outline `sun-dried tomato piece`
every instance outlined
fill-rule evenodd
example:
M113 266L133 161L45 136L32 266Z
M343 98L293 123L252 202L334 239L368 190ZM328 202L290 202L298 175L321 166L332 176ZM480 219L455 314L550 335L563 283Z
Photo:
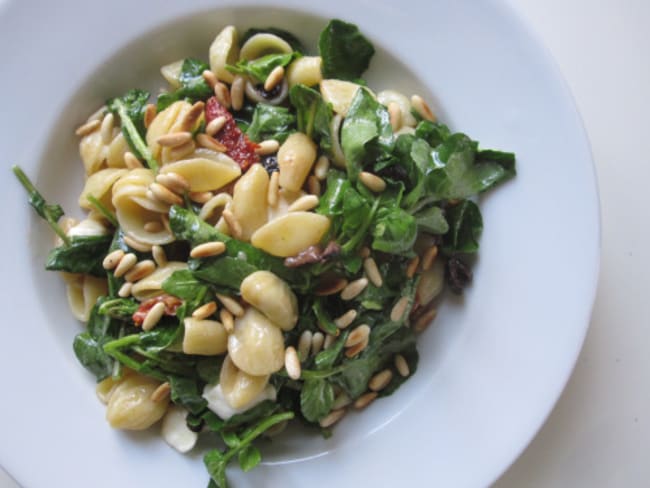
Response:
M227 108L220 104L216 97L211 97L205 105L206 125L219 116L224 116L226 120L223 128L213 137L227 147L226 154L239 164L243 173L253 164L258 163L260 160L255 151L259 146L250 140L239 128L234 118Z
M132 316L133 322L138 326L142 324L147 314L156 303L163 302L165 305L165 315L174 316L178 308L183 303L180 299L171 295L163 294L144 301L141 304L136 312Z

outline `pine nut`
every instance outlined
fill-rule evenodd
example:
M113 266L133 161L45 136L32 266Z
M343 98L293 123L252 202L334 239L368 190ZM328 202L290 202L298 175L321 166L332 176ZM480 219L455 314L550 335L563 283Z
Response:
M228 87L222 82L218 81L213 85L213 90L218 102L225 108L230 109L231 105L230 95Z
M246 79L240 75L236 75L231 85L230 92L230 96L232 108L235 111L239 111L243 106L244 102L244 98Z
M377 392L382 390L389 384L393 377L393 373L390 369L386 369L374 375L370 380L368 384L368 388L373 391Z
M345 392L341 392L340 394L336 396L334 401L332 405L332 410L337 410L347 406L352 403L351 399Z
M359 295L367 287L368 283L368 279L364 277L351 282L341 291L341 299L346 301L351 300Z
M182 195L186 191L190 190L190 185L186 178L177 173L173 172L167 173L160 173L156 176L155 181L166 187L173 192Z
M314 175L321 181L326 179L329 170L330 164L329 158L325 155L321 155L316 162L314 168Z
M232 298L221 294L216 294L216 296L221 302L226 309L236 317L240 317L244 315L244 310L238 302Z
M82 137L87 135L95 131L101 124L100 120L94 119L96 120L91 120L78 127L75 132L76 135Z
M157 114L157 109L155 105L153 104L147 104L145 108L144 115L144 124L145 128L148 128L154 119Z
M310 194L316 196L316 197L320 197L321 191L321 186L320 182L316 176L312 175L310 175L307 180L308 190Z
M281 82L285 74L285 70L283 66L277 66L270 72L267 78L264 83L264 90L268 92L272 90Z
M223 144L214 138L206 134L197 134L196 139L197 143L202 147L212 150L216 152L220 152L222 153L227 151L227 147Z
M325 428L330 427L342 419L346 412L343 408L338 410L332 410L329 414L319 421L320 427Z
M351 331L347 338L345 343L345 347L348 348L356 345L361 343L369 337L370 331L370 327L366 324L362 324Z
M160 146L174 148L172 147L177 147L187 143L192 140L192 134L187 131L181 131L177 132L169 133L158 137L156 141Z
M165 304L162 302L157 302L149 311L146 315L144 319L142 324L142 328L144 331L148 331L154 328L162 318L164 314L165 310Z
M107 111L107 109L106 105L104 105L98 109L92 114L88 117L87 122L90 122L94 120L97 120L101 122L104 116Z
M107 255L104 259L102 263L104 269L111 270L115 268L118 264L125 254L123 250L119 249L113 251Z
M189 195L190 200L200 204L204 204L208 202L210 199L214 197L213 193L209 191L205 191L207 192L190 192Z
M317 355L321 350L323 347L324 342L325 338L324 334L321 332L315 332L312 336L312 340L311 351L313 355Z
M359 397L354 403L354 407L359 410L366 408L371 403L377 398L378 394L377 392L367 392Z
M268 204L272 207L276 207L278 203L279 195L279 171L274 171L271 175L267 192L267 200Z
M165 229L169 234L173 234L169 221L169 216L166 214L162 214L161 216L161 220Z
M413 330L418 333L424 331L430 324L437 315L437 309L432 309L419 316L416 320L413 326Z
M214 314L217 310L217 305L215 301L211 301L199 307L192 312L192 317L198 320L202 320L207 318Z
M226 251L226 246L224 242L218 241L211 242L207 242L196 246L191 250L190 255L193 258L204 258L219 255Z
M319 201L318 197L311 195L304 195L296 200L288 207L287 211L290 212L302 211L306 211L310 210L314 208L318 205Z
M118 296L122 298L126 298L130 296L133 284L133 283L129 282L125 282L120 288L118 291Z
M353 346L346 349L345 352L345 356L348 358L352 358L359 354L361 352L368 346L369 340L367 337L366 339L359 343Z
M390 102L387 106L390 119L390 123L393 130L393 132L397 132L402 126L402 115L401 110L399 106L396 102Z
M299 358L296 349L292 346L288 346L285 351L285 368L289 377L294 380L298 380L301 375L301 367Z
M158 183L154 183L150 184L149 188L154 195L155 199L163 203L171 205L180 205L183 203L183 199L178 195L169 190L168 188Z
M396 302L391 311L390 316L390 320L394 322L399 322L403 317L408 305L409 301L409 297L403 296Z
M399 374L403 377L407 377L410 373L410 369L406 360L403 355L399 354L394 357L394 364Z
M117 265L114 271L114 277L120 277L127 273L137 262L137 258L135 254L131 253L127 253L129 254L124 255Z
M334 320L336 326L340 329L344 329L348 327L355 320L358 312L354 309L350 309L342 315Z
M240 239L242 234L242 228L239 222L232 212L228 209L223 209L222 215L227 224L231 234L234 238Z
M419 256L416 255L415 257L411 259L408 265L406 270L406 274L407 278L412 279L415 274L417 270L420 260Z
M383 179L376 175L368 172L362 171L359 175L359 179L363 185L373 192L378 193L384 191L386 187L386 183Z
M102 141L104 144L108 144L112 141L113 137L113 132L115 119L113 114L109 112L104 117L101 123L100 132Z
M152 245L145 243L143 243L125 234L123 237L124 242L131 248L135 249L136 251L143 252L151 252Z
M146 232L153 233L157 233L162 231L164 227L163 228L163 224L159 221L148 221L150 222L146 222L143 226L143 228Z
M264 156L276 153L278 152L280 145L278 141L274 139L268 139L257 143L258 147L255 149L255 153L261 156Z
M205 131L207 134L213 137L222 130L225 125L226 121L226 116L218 116L207 124Z
M368 278L373 285L378 288L383 285L383 279L379 271L376 261L371 257L369 257L364 260L364 269Z
M191 132L196 128L197 122L204 113L205 105L204 101L197 101L192 105L190 109L184 116L181 122L180 127L181 130Z
M307 330L301 334L298 343L298 347L297 349L300 360L303 361L308 358L310 353L312 342L313 335L311 331Z
M164 382L155 389L151 394L150 399L154 402L159 402L165 399L169 396L171 391L171 387L169 382Z
M137 157L132 153L128 151L124 153L124 160L125 164L128 169L136 169L145 167L143 165Z
M423 271L429 270L433 264L438 254L438 248L435 244L426 250L422 258L422 267Z
M361 248L359 254L361 258L365 259L369 257L371 253L370 249L366 246L365 246Z
M185 143L175 147L169 148L168 161L178 161L183 159L188 156L195 151L196 147L194 140L190 140Z
M334 335L328 334L324 337L323 349L325 350L327 349L335 342L336 338Z
M316 288L314 292L316 296L326 296L335 294L344 289L348 285L348 281L343 278L337 278L337 279L320 284Z
M217 77L216 76L212 71L208 70L205 70L202 72L202 76L210 88L213 88L217 81Z
M233 315L229 310L225 309L220 309L220 320L224 327L227 333L232 333L234 329L234 319Z
M162 246L158 245L154 245L152 248L152 255L154 260L158 267L162 267L166 265L168 261L166 254Z
M151 260L143 260L134 265L124 276L125 280L129 282L134 282L138 281L151 274L156 268L155 263Z
M413 95L411 98L411 105L416 112L424 119L435 123L436 118L432 111L428 105L421 96L417 95Z

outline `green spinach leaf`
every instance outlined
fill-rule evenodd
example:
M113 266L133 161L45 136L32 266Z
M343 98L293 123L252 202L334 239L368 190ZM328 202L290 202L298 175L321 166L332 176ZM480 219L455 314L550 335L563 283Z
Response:
M333 115L331 107L323 99L319 92L302 84L297 84L290 89L289 94L291 103L295 108L297 112L297 127L299 131L304 133L319 143L321 148L328 153L332 148L332 138L330 128L331 122Z
M205 62L191 58L184 59L179 77L180 87L173 92L161 94L158 98L157 103L157 109L159 113L173 103L180 100L186 100L191 103L209 98L214 93L205 80L202 75L203 71L209 70L209 66Z
M286 107L275 106L262 103L258 103L255 109L251 123L246 132L246 134L251 141L258 142L268 139L274 139L283 142L294 129L295 123L295 117Z
M443 239L443 251L449 255L455 252L468 253L474 253L478 251L479 247L479 241L483 228L483 223L481 214L477 205L470 200L465 200L451 207L447 211L447 218L449 222L449 230Z
M346 80L356 80L363 74L368 67L375 52L373 45L360 33L357 26L334 18L328 24L319 36L319 51L323 61L322 70L324 78L334 78Z
M279 66L284 67L288 65L295 59L302 55L295 51L291 53L279 54L268 54L253 60L240 60L234 65L226 65L226 69L233 73L251 77L259 83L263 83L274 69Z
M112 236L108 235L101 236L77 236L70 239L70 244L61 246L55 248L49 253L46 264L46 269L49 270L88 274L99 277L106 277L106 271L103 267L102 263L112 242Z

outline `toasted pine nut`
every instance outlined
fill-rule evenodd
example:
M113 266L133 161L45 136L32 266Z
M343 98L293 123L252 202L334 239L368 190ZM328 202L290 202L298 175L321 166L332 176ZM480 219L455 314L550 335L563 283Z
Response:
M409 302L409 296L403 296L396 302L391 311L390 316L391 321L397 322L401 320L403 317Z
M336 336L329 334L328 334L324 337L323 348L324 350L328 349L334 342L336 340Z
M319 179L314 175L310 175L308 178L307 182L309 193L317 197L320 197L321 193L321 185Z
M276 207L278 203L279 195L279 171L274 171L271 175L267 192L267 200L268 204L272 207Z
M151 274L156 268L155 263L151 260L143 260L134 265L124 276L125 280L129 282L134 282L138 281Z
M417 95L413 95L411 98L411 105L416 112L424 119L435 123L436 118L432 111L428 105L421 96Z
M186 178L177 173L173 172L167 173L160 173L156 176L155 181L166 187L173 192L182 195L186 191L190 190L190 185Z
M140 161L134 154L129 151L128 151L124 153L124 160L125 164L128 169L136 169L141 168L144 166L143 165Z
M415 257L411 259L408 265L406 270L406 274L407 278L411 279L414 276L419 264L420 260L419 256L416 255Z
M171 387L169 382L164 382L155 389L152 393L150 399L154 402L158 402L163 400L168 397L171 391Z
M341 291L341 299L346 301L351 300L359 295L367 287L368 283L368 279L364 277L351 282Z
M207 203L210 199L214 197L213 193L209 191L205 191L207 192L190 192L189 195L190 200L191 200L197 203L203 204Z
M214 241L212 242L207 242L196 246L191 250L190 255L193 258L204 258L219 255L226 251L226 244L220 241Z
M107 111L107 109L106 105L103 105L88 117L87 122L90 122L94 120L97 120L101 122L104 116Z
M346 409L341 409L337 410L332 410L329 414L319 421L320 428L326 428L330 427L342 419L346 412Z
M430 324L437 315L437 309L431 309L418 317L413 326L413 330L418 333L424 331Z
M125 253L121 249L117 249L108 254L104 259L102 263L104 269L111 270L115 268L123 257Z
M321 155L316 162L314 166L314 175L321 181L326 179L329 170L330 164L329 158L325 155Z
M333 281L320 284L317 286L314 292L316 296L326 296L335 294L342 290L348 286L348 281L343 278L338 278Z
M311 331L307 330L301 334L298 343L298 347L297 349L300 360L304 361L307 357L308 359L311 348L313 335Z
M144 124L145 128L148 128L151 123L154 119L157 114L157 109L155 105L153 104L147 104L145 108L144 115Z
M242 228L239 222L232 212L228 209L223 209L222 215L227 224L229 229L232 236L239 239L242 234Z
M350 397L344 392L342 392L336 396L334 401L332 405L332 409L335 410L342 408L349 405L352 401Z
M422 267L423 271L430 269L437 256L438 252L438 248L435 244L426 250L422 258Z
M285 70L283 66L277 66L270 72L267 78L264 83L264 90L268 92L272 90L281 82L285 74Z
M152 245L145 243L143 243L125 234L123 238L126 244L130 247L140 252L151 252Z
M183 159L195 151L196 145L193 139L183 144L175 147L169 148L169 152L168 157L170 161L177 161Z
M285 351L285 368L289 377L292 379L297 380L301 377L301 366L299 358L296 349L292 346L288 346Z
M155 182L150 184L149 188L153 194L156 200L166 204L173 205L180 205L183 203L183 199L178 195L169 190L167 187Z
M213 88L217 81L217 78L215 74L210 70L205 70L202 72L202 76L210 88Z
M167 147L177 147L182 145L188 142L192 139L192 134L187 131L180 131L166 134L158 137L156 141L160 146Z
M162 267L166 265L168 261L166 254L162 246L158 245L154 245L152 248L152 255L154 260L158 267Z
M114 271L114 277L120 277L127 273L136 263L137 259L136 255L132 253L128 253L121 258Z
M370 332L370 327L366 324L362 324L351 331L347 338L345 343L345 347L348 348L356 345L368 339Z
M255 149L255 153L262 156L273 154L278 152L280 145L278 141L274 139L268 139L257 143L258 147Z
M397 354L394 359L394 365L398 372L402 377L406 377L410 375L410 370L407 362L403 355Z
M196 135L196 140L199 145L205 148L210 149L216 152L220 152L222 153L227 151L227 147L219 141L212 137L206 134L201 134Z
M227 86L222 82L218 81L213 85L213 90L218 102L223 106L229 110L231 106L230 94Z
M162 223L159 221L149 221L149 222L144 223L143 228L146 232L153 233L161 232L164 228Z
M233 314L229 310L225 309L220 309L220 319L227 333L232 333L234 329L234 319Z
M314 195L304 195L296 200L289 206L287 210L288 212L305 211L311 210L317 206L319 202L319 198Z
M226 116L218 116L207 124L205 131L207 135L214 137L217 133L221 131L225 125L226 121Z
M323 347L324 342L325 338L324 334L321 332L315 332L312 336L312 340L311 351L313 355L317 355L321 350Z
M236 317L240 317L244 315L244 310L238 302L232 298L221 294L216 294L216 296L221 302L225 308L229 311Z
M82 137L91 133L95 131L101 124L100 120L94 119L96 120L91 120L78 127L75 132L76 135Z
M165 310L165 304L162 302L157 302L149 311L146 315L142 324L142 328L144 331L148 331L154 328L161 319L164 314Z
M205 105L204 101L196 101L192 106L189 111L185 114L181 122L180 126L180 130L192 132L195 128L197 122L204 113Z
M387 106L390 119L390 123L393 130L393 132L397 132L401 128L402 124L402 115L401 110L399 106L396 102L390 102Z
M380 288L383 284L383 279L379 271L376 261L371 257L369 257L364 260L364 268L366 275L370 281L374 286Z
M206 303L198 308L192 312L192 317L198 320L202 320L207 318L215 313L217 309L217 305L215 301L211 301Z
M359 179L361 183L373 192L378 193L384 191L386 187L386 183L383 179L376 175L368 172L362 171L359 175Z
M377 398L378 394L377 392L369 392L360 396L354 403L355 408L360 410L365 408Z
M130 296L133 283L129 282L125 282L120 288L118 291L118 296L122 298L126 298Z
M393 377L393 372L389 369L385 369L380 372L374 375L370 380L368 384L368 388L373 391L377 392L382 390L389 384Z
M232 108L235 111L239 111L243 106L244 102L244 98L246 79L240 75L236 75L231 85L230 92L230 96Z
M356 318L358 312L354 309L350 309L342 315L334 320L336 326L340 329L346 329Z
M115 119L113 114L109 112L104 117L101 123L100 131L103 144L108 144L112 141L113 137L113 132Z
M366 339L358 344L355 345L346 349L345 350L345 356L348 358L352 358L359 354L361 352L367 347L369 343L369 339L366 338Z

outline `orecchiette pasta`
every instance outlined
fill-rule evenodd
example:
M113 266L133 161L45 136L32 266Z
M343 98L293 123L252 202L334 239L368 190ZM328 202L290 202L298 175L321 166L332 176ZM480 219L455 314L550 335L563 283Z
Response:
M152 393L160 386L159 382L151 378L137 374L133 374L122 381L113 391L108 402L106 417L112 427L127 430L144 430L160 420L165 413L169 402L169 398L163 398L156 401L151 399Z
M188 148L179 153L178 148L170 147L163 147L157 142L160 137L169 134L179 132L192 132L200 125L203 114L202 108L200 113L196 112L192 105L184 101L177 101L157 114L147 129L146 140L149 147L154 157L163 164L177 160L181 157L190 153L194 150L195 146L193 140L187 143Z
M241 48L240 55L240 59L245 60L254 60L269 54L280 54L291 53L293 50L289 44L283 39L276 35L269 33L260 33L254 35L247 40Z
M169 84L171 89L178 89L181 85L180 80L180 76L183 63L183 59L170 63L161 67L161 74Z
M304 56L294 61L289 67L286 73L286 77L289 85L289 87L299 84L310 86L318 85L322 80L322 58L319 56Z
M227 347L228 335L224 327L220 322L212 320L199 320L188 316L184 321L183 352L186 354L192 354L210 356L222 354L227 351Z
M296 325L298 317L298 304L296 296L287 283L272 272L262 270L254 272L247 276L242 282L240 288L241 296L248 303L259 310L275 324L286 331L290 330Z
M92 308L94 307L99 297L107 295L107 283L105 279L86 275L78 275L77 278L69 281L66 288L69 307L74 317L83 322L87 322L90 316Z
M124 155L129 149L120 128L115 126L113 114L105 115L101 126L92 132L82 137L80 144L80 155L88 176L106 167L113 168L122 168L126 166L124 159Z
M294 192L300 191L317 157L317 151L316 146L312 139L303 133L295 132L288 137L285 142L281 145L277 154L277 158L280 171L279 183L281 187Z
M346 116L351 103L359 89L362 89L361 85L347 81L335 79L325 79L320 82L320 90L324 101L331 104L334 112L344 117Z
M329 228L330 222L327 217L312 212L299 211L289 213L262 226L251 236L251 244L273 255L283 257L294 256L311 246L319 243Z
M112 200L112 195L111 191L114 183L122 176L127 173L126 169L107 168L98 171L89 176L79 197L79 204L81 208L88 209L94 208L87 198L90 194L102 204L109 209L113 209Z
M183 177L189 183L191 192L201 192L219 190L242 174L239 165L227 155L207 149L202 148L196 150L185 159L165 165L161 169L161 174L170 173L175 173Z
M219 384L223 395L230 406L235 409L241 408L249 404L263 392L268 383L269 375L251 375L238 368L230 356L228 355L223 362L220 375Z
M237 29L233 26L227 26L216 36L209 49L209 53L210 69L218 79L224 82L231 83L234 79L234 74L226 69L226 65L234 65L237 61L239 57L239 42Z
M155 271L144 278L134 283L131 289L131 294L138 300L143 301L163 293L162 286L163 283L173 272L187 268L187 262L170 261L164 265L158 267Z
M235 185L233 193L232 211L241 226L242 232L241 239L248 241L254 232L266 223L268 202L267 199L267 192L269 181L268 172L259 164L255 164L241 177Z

